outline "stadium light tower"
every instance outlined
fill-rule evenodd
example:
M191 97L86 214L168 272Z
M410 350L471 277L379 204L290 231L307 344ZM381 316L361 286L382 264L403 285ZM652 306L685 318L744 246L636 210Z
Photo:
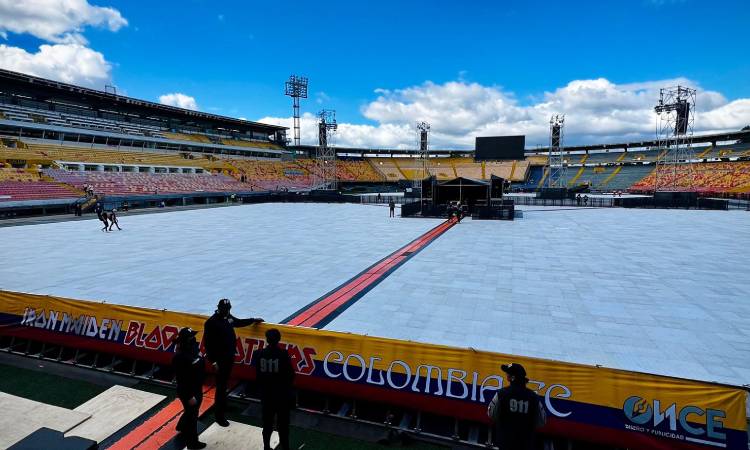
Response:
M332 145L334 134L337 129L337 124L335 110L321 110L318 114L318 118L319 144L316 150L316 183L320 188L337 190L336 153Z
M292 97L293 101L294 133L294 146L300 146L300 98L308 98L308 78L295 75L291 75L288 81L285 82L285 95Z
M656 129L659 155L656 162L654 190L661 191L694 190L694 181L692 141L697 90L677 85L679 86L660 89L660 98L654 109L656 116Z
M565 114L554 114L550 120L550 144L548 150L548 169L547 188L565 188L567 183L566 168L563 153L563 146Z

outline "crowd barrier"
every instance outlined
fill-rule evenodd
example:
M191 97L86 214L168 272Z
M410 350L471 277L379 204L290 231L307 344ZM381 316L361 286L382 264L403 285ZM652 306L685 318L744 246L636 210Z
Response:
M523 364L529 373L530 387L536 390L547 411L548 422L543 431L552 435L622 447L645 449L703 449L708 448L747 449L746 391L742 388L605 368L458 348L282 325L261 324L238 329L235 375L240 379L253 380L252 355L264 346L264 331L273 326L279 328L298 375L294 384L303 389L388 403L468 420L486 422L486 407L497 389L506 382L500 364L514 362ZM205 316L46 296L0 291L0 335L13 336L164 364L169 364L174 347L172 339L184 325L202 332Z

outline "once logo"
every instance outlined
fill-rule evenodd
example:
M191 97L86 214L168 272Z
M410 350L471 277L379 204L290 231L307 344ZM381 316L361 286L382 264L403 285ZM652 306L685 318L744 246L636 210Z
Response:
M624 401L623 410L626 417L632 422L639 425L651 425L656 428L667 420L669 430L683 432L695 436L704 436L711 439L720 440L726 440L726 434L720 430L724 427L722 420L727 416L723 410L709 409L703 409L693 405L686 406L677 411L677 404L673 403L662 410L660 400L654 399L652 403L638 396L631 396ZM687 441L704 442L694 438L686 437Z

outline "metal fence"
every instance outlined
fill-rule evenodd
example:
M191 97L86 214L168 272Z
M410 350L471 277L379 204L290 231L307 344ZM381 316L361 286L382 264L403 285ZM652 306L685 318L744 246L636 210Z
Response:
M408 202L413 202L414 198L408 198L402 195L383 194L379 197L376 195L360 195L360 202L363 204L383 204L387 205L392 199L395 204L402 205Z
M586 201L582 199L579 203L576 199L565 198L563 199L546 199L528 196L509 196L507 197L513 199L515 205L536 206L574 207L610 207L621 206L621 204L615 204L616 200L621 200L622 198L591 197Z
M586 201L583 197L580 201L571 198L557 199L546 199L527 196L507 196L513 199L516 205L533 206L569 207L573 208L584 207L606 208L613 207L640 208L674 208L720 210L741 210L750 211L750 201L734 199L724 199L701 197L697 198L697 204L689 206L678 203L667 205L654 201L653 197L589 197Z

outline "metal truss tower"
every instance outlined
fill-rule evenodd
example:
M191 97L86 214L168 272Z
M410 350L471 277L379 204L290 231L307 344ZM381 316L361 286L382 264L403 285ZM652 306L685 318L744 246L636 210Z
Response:
M418 162L419 169L414 171L413 187L421 189L422 180L429 176L428 166L429 150L429 140L430 124L423 121L416 124L416 134L419 152L418 155Z
M565 118L564 114L556 114L551 117L550 122L550 144L548 150L548 173L546 187L551 188L567 188L567 179L566 168L563 153L564 126Z
M319 189L326 189L337 190L337 184L338 180L336 170L336 152L332 145L335 132L337 129L337 123L335 114L335 110L321 110L318 114L319 145L316 149L316 164L315 183Z
M660 89L660 98L654 109L656 113L656 130L659 152L656 163L654 191L692 191L694 187L694 172L692 164L694 158L692 145L695 117L696 98L697 90L679 85Z
M291 75L288 81L285 82L285 95L292 97L293 101L294 133L294 145L299 147L300 143L300 98L308 98L308 78L294 75Z

